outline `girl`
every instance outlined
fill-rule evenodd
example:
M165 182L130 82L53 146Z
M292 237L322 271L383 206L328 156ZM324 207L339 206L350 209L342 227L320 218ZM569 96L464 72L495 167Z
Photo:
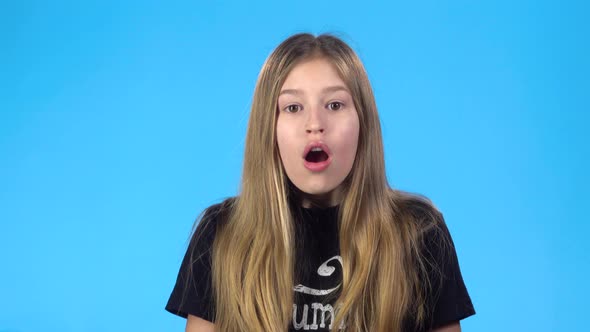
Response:
M462 278L453 244L442 215L427 198L390 188L386 178L380 124L373 94L364 67L352 49L338 38L328 35L297 34L287 39L274 50L263 66L255 89L245 145L244 165L240 195L206 209L193 235L166 308L170 312L188 318L186 331L292 331L305 330L334 331L460 331L459 321L475 312Z

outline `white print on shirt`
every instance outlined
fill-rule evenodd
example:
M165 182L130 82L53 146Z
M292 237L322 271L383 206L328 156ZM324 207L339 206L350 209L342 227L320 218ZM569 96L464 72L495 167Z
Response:
M338 289L342 284L338 284L336 287L324 290L320 289L314 289L300 284L294 287L294 291L306 294L320 296L329 294ZM326 265L333 260L338 260L342 267L342 257L337 255L329 259L322 264L320 266L317 271L318 275L323 276L331 276L335 270L335 267Z
M309 306L306 304L303 305L302 316L300 322L297 322L296 320L298 308L297 304L293 304L293 325L296 330L318 330L318 328L326 328L327 319L329 319L328 329L332 329L335 314L334 312L334 308L329 304L324 305L320 303L312 303L311 308L313 311L313 318L311 323L308 322L308 316ZM321 319L318 326L318 310L321 311ZM344 322L342 322L339 327L339 329L345 328ZM330 314L326 317L326 313Z
M309 305L304 303L302 308L301 305L293 304L293 327L297 330L316 330L319 328L325 328L328 318L329 320L328 330L330 328L331 330L335 315L333 305L314 302ZM327 289L316 289L300 284L294 287L294 291L315 296L323 296L331 293L340 288L341 284L338 284L336 287ZM332 276L336 268L327 264L336 259L342 267L342 257L337 255L329 259L320 265L317 271L318 275L324 277ZM301 318L298 323L296 319L299 309L301 310ZM339 329L343 329L345 326L343 321L339 328ZM313 310L313 316L311 317L310 309ZM320 310L321 315L317 314ZM312 319L310 323L308 318Z

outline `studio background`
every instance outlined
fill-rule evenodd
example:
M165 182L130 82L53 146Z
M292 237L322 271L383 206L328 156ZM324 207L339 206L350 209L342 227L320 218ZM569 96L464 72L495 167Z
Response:
M587 324L588 269L589 148L589 7L582 1L417 1L411 2L331 1L169 2L137 1L1 1L0 14L0 332L50 331L183 331L185 321L163 310L173 286L193 222L204 208L238 192L248 112L258 72L269 53L285 38L296 32L335 32L356 50L366 66L381 114L388 175L392 187L426 195L442 210L454 239L464 278L478 314L463 321L463 331L582 331Z

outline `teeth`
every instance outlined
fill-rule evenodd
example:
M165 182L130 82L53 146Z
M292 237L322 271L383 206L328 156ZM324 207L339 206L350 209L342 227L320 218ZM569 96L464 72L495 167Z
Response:
M316 152L323 151L322 148L318 147L313 148L311 150L312 152Z

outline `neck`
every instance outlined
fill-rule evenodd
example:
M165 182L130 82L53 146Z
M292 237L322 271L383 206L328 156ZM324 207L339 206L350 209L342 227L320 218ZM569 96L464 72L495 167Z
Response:
M340 204L342 197L341 189L342 188L338 187L330 192L319 194L311 194L303 192L298 190L297 197L298 195L298 204L305 208L319 207L322 208L332 207Z

